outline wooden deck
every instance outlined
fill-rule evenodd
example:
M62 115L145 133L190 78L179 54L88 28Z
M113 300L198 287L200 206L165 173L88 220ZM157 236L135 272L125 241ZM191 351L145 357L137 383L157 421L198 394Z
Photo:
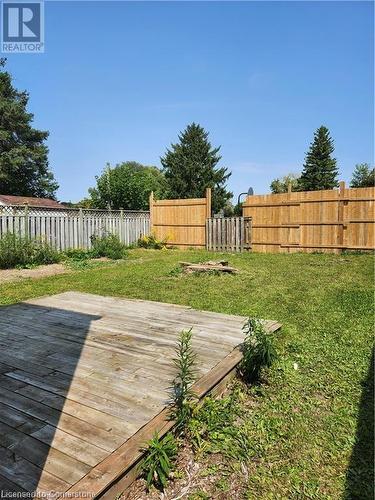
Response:
M174 371L172 361L177 335L183 329L193 327L193 346L198 356L198 379L194 390L202 396L222 383L241 358L240 349L234 349L243 339L242 326L246 318L196 310L186 307L147 301L118 299L74 292L68 292L0 308L0 491L55 492L54 499L65 492L77 496L106 496L106 490L114 491L125 487L129 472L141 456L140 449L156 429L165 432L171 427L165 408ZM273 331L281 326L270 320L266 326Z

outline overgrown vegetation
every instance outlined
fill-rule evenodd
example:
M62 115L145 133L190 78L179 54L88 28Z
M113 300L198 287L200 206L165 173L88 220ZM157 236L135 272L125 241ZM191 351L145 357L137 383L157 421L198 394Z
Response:
M63 252L59 252L46 242L41 239L33 239L21 236L11 233L6 233L0 239L0 269L9 269L19 267L30 267L55 263L62 261L66 262L72 269L83 269L90 266L88 260L102 257L106 257L113 260L125 259L127 247L119 240L118 236L109 233L100 237L96 236L91 236L92 246L92 250L80 249L68 249Z
M156 433L151 440L147 442L145 449L147 453L142 463L141 467L146 480L148 489L153 485L161 489L165 488L172 469L173 462L177 454L177 446L176 441L172 433L168 433L162 438L159 437L158 433Z
M248 451L250 447L250 441L243 426L242 413L243 410L241 402L243 395L239 387L235 387L232 392L219 399L208 397L204 399L202 406L197 408L188 424L188 428L189 438L195 451L199 457L205 454L214 454L219 453L226 458L232 458L238 460L245 460L248 456Z
M177 373L173 381L172 392L173 406L172 417L176 422L176 428L179 433L183 432L185 426L190 420L194 408L194 404L196 397L191 387L196 377L195 369L196 355L192 348L192 328L181 332L178 339L176 349L176 356L173 360Z
M123 259L126 255L127 246L122 243L117 235L108 233L101 236L97 236L95 235L91 236L91 240L92 246L91 254L93 258L106 257L114 260Z
M276 350L274 344L273 336L266 332L262 322L255 318L249 318L243 328L245 335L242 351L243 357L239 368L239 372L246 382L252 382L259 379L262 368L269 368L276 359L277 357Z
M18 267L29 267L38 265L55 263L61 261L61 255L56 251L52 247L42 240L32 240L28 238L22 237L12 233L7 233L0 238L0 269L6 269Z
M191 345L192 337L192 329L181 331L177 340L176 352L176 356L173 360L177 373L172 383L171 406L171 411L170 418L176 421L174 429L174 433L180 436L184 433L185 427L190 421L195 406L194 403L196 399L191 387L195 379L195 372L194 368L196 357ZM177 453L177 444L173 434L169 433L161 440L157 434L149 441L145 450L147 453L142 465L142 471L146 479L148 488L153 484L163 490L166 486L171 469L171 461Z
M207 453L220 453L226 458L231 458L237 460L247 460L249 453L250 443L241 421L240 390L235 389L230 395L220 400L210 397L204 398L203 403L199 408L197 398L192 389L192 385L196 378L195 371L196 355L192 347L192 328L181 332L178 338L176 349L176 356L173 360L177 373L173 381L172 392L172 406L171 417L176 423L174 431L179 437L183 436L192 444L197 456ZM276 357L276 352L271 339L260 320L249 318L243 328L245 336L243 347L243 359L239 371L243 379L249 382L258 380L262 368L271 366ZM156 468L161 468L160 462L167 463L161 472L170 471L169 463L165 461L165 455L169 447L170 438L160 441L157 435L150 442L146 457L143 464L143 470L149 489L152 482L164 490L168 478L168 474L160 480L160 473L155 473Z
M159 250L166 247L167 243L167 238L160 240L157 239L155 234L150 234L152 235L145 235L141 236L138 240L138 246L141 248L152 249Z
M233 420L242 440L246 435L247 459L230 458L224 448L235 442L236 434L220 444L219 426L211 424L199 433L204 451L193 457L185 448L178 458L173 477L198 463L195 479L184 478L172 481L167 486L165 494L170 498L178 497L170 494L172 489L189 487L187 498L269 498L358 498L373 499L373 375L372 366L374 257L369 254L240 254L231 256L231 264L240 270L236 277L203 275L198 282L195 276L186 275L183 280L171 278L168 273L182 261L197 261L225 258L225 256L201 251L159 251L137 249L129 251L129 258L113 266L35 280L0 285L0 304L9 304L34 297L71 290L188 305L197 309L278 320L283 324L282 332L273 335L278 357L271 367L262 373L262 385L235 384L239 389L233 404L225 401L230 394L214 403L219 408L209 411L220 417L220 411L238 414ZM147 498L157 498L157 493L149 492ZM210 452L216 447L220 453Z

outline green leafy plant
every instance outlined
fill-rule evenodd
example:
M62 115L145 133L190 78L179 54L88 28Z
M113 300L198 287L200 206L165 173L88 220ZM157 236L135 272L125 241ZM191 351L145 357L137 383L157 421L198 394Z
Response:
M59 262L62 258L61 253L51 247L48 243L41 241L34 241L34 248L33 263L39 265L46 264L50 264Z
M179 275L183 274L183 269L181 265L178 265L174 267L168 272L168 276L174 277L181 276Z
M24 237L11 233L7 233L0 238L0 268L30 267L38 265L55 263L61 261L61 254L55 250L48 244L41 240L37 240Z
M196 397L191 387L196 378L194 366L196 361L196 355L193 350L191 345L192 337L192 327L191 329L182 331L179 336L176 349L176 358L172 359L174 364L177 369L177 374L173 381L172 388L173 409L172 416L176 421L176 430L181 432L186 424L190 419L194 408L194 404Z
M246 382L254 381L259 379L260 374L262 367L270 367L277 357L272 336L267 333L261 321L250 317L243 327L245 335L242 351L243 357L239 367L240 373Z
M151 234L149 235L145 235L141 236L138 240L138 246L142 248L153 249L159 250L165 247L166 247L168 238L164 238L163 240L159 240L157 239L155 234Z
M69 259L72 259L77 261L81 261L86 260L92 258L92 252L89 250L87 250L80 248L76 249L68 249L64 251L64 256Z
M173 434L169 433L162 439L159 437L158 433L155 433L152 439L147 444L145 448L147 452L146 456L143 461L141 467L147 483L147 487L149 488L153 485L160 489L164 490L171 472L173 462L177 454L177 444Z
M243 409L241 403L241 399L243 394L239 386L235 386L231 392L226 396L220 399L216 399L212 397L205 397L202 405L197 408L188 424L187 428L192 445L196 453L200 454L211 453L219 453L226 457L242 460L246 460L250 446L249 440L246 434L246 430L242 424L241 419Z
M117 235L108 233L100 237L95 235L91 236L92 249L91 252L93 258L103 257L107 257L114 260L123 259L126 255L126 246L122 243Z

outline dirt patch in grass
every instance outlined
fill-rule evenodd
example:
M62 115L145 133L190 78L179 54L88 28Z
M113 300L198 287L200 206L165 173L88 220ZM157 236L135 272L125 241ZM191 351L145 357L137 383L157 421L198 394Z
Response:
M62 264L51 264L47 265L38 266L34 268L26 269L8 269L0 270L0 283L19 281L23 279L30 278L34 279L47 277L62 274L68 272L67 268Z
M247 474L247 469L244 464L240 470L231 470L225 463L219 454L211 455L197 461L192 451L187 442L182 448L178 456L175 469L164 492L161 492L154 488L147 492L146 481L140 477L133 483L120 498L120 500L145 500L152 499L177 500L182 498L192 500L216 498L214 499L227 500L229 495L233 499L239 499L244 497L246 491L243 486L246 484Z

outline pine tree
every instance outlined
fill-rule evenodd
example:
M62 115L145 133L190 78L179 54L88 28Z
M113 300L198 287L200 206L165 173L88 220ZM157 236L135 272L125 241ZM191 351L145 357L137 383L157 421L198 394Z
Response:
M369 164L365 163L361 164L357 164L353 173L351 182L350 187L354 188L367 187L371 187L375 186L375 168L371 168Z
M169 194L170 198L196 198L203 197L207 187L212 187L212 209L214 213L225 207L229 199L234 195L226 190L226 182L231 174L225 167L218 168L217 165L221 159L219 154L220 147L213 149L208 139L208 133L199 124L191 123L179 136L179 143L171 145L171 149L167 149L166 154L161 159L163 169L169 188Z
M331 157L334 150L333 140L330 136L329 131L325 126L320 126L314 134L314 138L306 157L299 183L299 189L303 191L321 190L332 189L338 186L338 179L337 181L338 169L336 163L336 159Z
M55 181L53 175L48 166L48 149L44 142L48 136L48 132L35 129L31 126L33 114L27 112L28 96L27 92L22 92L15 89L12 84L11 75L4 70L5 60L0 58L0 194L54 198L58 185Z

